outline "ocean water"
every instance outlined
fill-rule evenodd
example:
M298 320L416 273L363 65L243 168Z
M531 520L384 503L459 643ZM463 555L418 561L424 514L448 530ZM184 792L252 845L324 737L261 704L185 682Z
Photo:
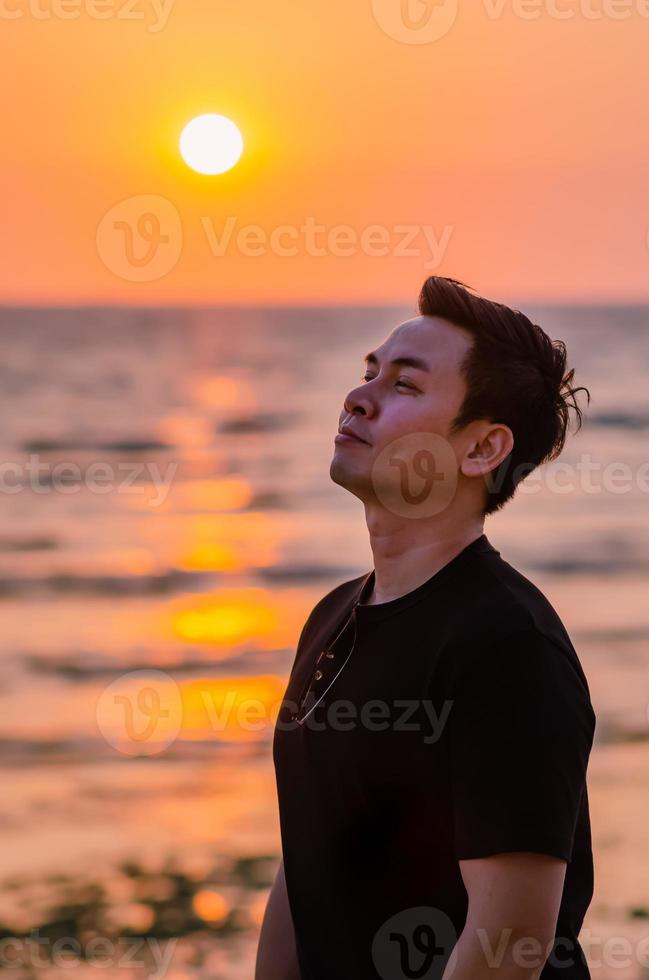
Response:
M155 937L169 949L166 977L250 977L259 924L280 846L270 748L274 708L283 692L302 623L326 590L373 567L361 504L329 480L328 472L342 399L362 374L362 356L413 310L357 309L218 310L8 309L0 311L1 474L0 583L3 643L0 682L0 769L4 788L0 872L0 939L38 928L51 937ZM560 460L544 466L484 528L494 546L546 593L564 619L586 672L599 722L589 775L597 888L586 925L593 933L592 977L647 978L640 943L649 933L649 845L643 832L649 801L649 308L622 308L525 308L552 337L564 339L577 381L592 392L582 431L569 437ZM103 973L123 977L153 975L154 968L114 962ZM605 949L616 936L629 941L628 964ZM252 721L245 712L253 701L259 714Z

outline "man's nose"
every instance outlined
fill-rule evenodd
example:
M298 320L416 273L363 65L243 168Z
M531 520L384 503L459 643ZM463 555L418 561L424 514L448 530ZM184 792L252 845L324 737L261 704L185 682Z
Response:
M372 401L367 391L367 385L364 384L351 390L348 394L344 401L344 410L350 414L363 414L367 416L372 416L374 409Z

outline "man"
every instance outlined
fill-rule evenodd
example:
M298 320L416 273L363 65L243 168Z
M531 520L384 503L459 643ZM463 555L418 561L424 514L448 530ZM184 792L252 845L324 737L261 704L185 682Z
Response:
M484 534L484 519L511 499L519 482L543 461L556 458L564 445L571 407L581 416L573 387L562 341L553 341L523 314L477 296L457 280L430 277L420 291L419 315L398 326L366 359L366 374L345 400L330 470L332 480L362 500L374 559L373 571L333 589L316 604L304 625L275 732L274 745L283 856L264 916L257 958L257 980L361 980L527 978L582 980L591 976L577 937L594 888L586 772L596 721L582 667L561 620L540 589L503 559Z

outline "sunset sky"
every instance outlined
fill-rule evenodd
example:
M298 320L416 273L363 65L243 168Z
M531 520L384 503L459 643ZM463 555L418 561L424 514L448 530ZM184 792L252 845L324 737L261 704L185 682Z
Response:
M0 44L4 94L1 156L3 216L0 304L360 304L412 302L424 276L434 273L456 276L496 299L591 302L649 300L649 127L647 123L649 4L636 0L559 0L555 3L487 0L440 0L429 9L421 0L410 0L411 23L429 23L418 30L400 19L399 0L273 0L156 0L3 0ZM236 122L244 136L245 152L233 170L217 177L193 173L179 156L178 139L184 124L201 113L222 113ZM447 17L448 27L437 40L423 37L430 25ZM149 243L165 240L151 266L144 259ZM140 241L138 228L154 238Z

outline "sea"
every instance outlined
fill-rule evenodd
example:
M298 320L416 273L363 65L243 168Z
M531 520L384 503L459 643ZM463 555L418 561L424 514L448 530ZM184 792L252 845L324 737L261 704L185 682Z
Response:
M15 977L97 977L142 978L237 980L252 977L258 932L280 851L276 793L271 753L274 712L283 693L302 625L316 602L334 586L373 568L362 504L328 477L343 397L361 380L363 356L415 310L404 308L76 308L0 309L0 605L3 629L0 686L0 828L0 959ZM595 867L595 893L581 934L594 980L646 980L649 976L649 329L649 307L532 307L524 311L566 347L585 412L581 431L571 430L561 457L533 473L503 510L487 518L485 532L504 557L542 588L562 617L588 678L598 724L588 774Z

